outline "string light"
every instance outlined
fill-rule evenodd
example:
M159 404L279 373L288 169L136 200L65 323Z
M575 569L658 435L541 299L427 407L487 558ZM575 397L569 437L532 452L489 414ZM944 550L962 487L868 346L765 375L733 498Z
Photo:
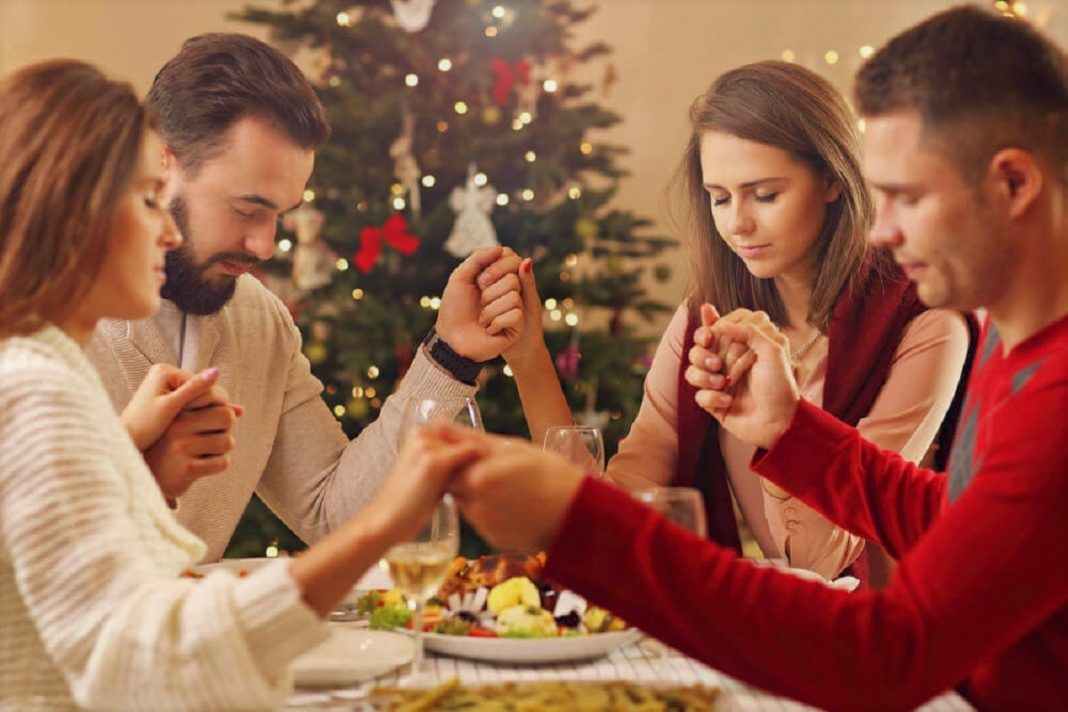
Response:
M860 57L864 59L868 59L872 57L874 53L874 48L869 45L865 45L859 48L859 53Z
M338 258L335 264L337 270L343 272L349 270L349 264L347 260L343 258Z
M370 365L367 369L366 373L369 378L374 379L378 377L380 373L380 371L378 367L374 365Z
M510 366L506 364L502 370L503 373L508 377L513 377L514 374Z
M354 386L351 391L353 398L360 398L364 396L364 389L360 386Z
M494 18L500 19L504 17L506 12L504 6L497 5L490 11Z
M833 65L837 63L839 59L838 53L834 50L829 50L824 54L824 58L825 62L829 65Z
M276 542L272 542L265 550L265 556L268 558L277 558L279 555L279 549Z
M781 59L786 62L791 63L796 60L796 55L792 50L786 49L781 53Z
M402 195L404 192L404 187L399 183L392 183L390 190L392 195L395 196Z
M564 262L567 267L573 267L577 266L579 258L577 254L571 253L566 256Z
M348 12L339 12L336 16L336 22L339 26L344 27L351 27L351 18Z
M352 289L351 295L354 300L358 301L362 299L365 295L364 290L360 288Z
M533 119L532 115L528 112L524 111L519 114L519 121L525 124L530 124Z
M409 87L416 87L419 82L418 76L413 73L410 73L405 76L405 84Z
M311 202L315 200L316 195L314 191L310 189L306 189L303 193L302 197L304 202Z
M441 305L441 297L433 297L430 301L430 308L435 311L439 309Z
M549 78L551 79L546 79L543 83L543 88L545 92L550 93L554 93L558 88L558 84L556 80Z
M422 177L421 182L424 187L431 188L435 186L436 182L435 176L427 174Z
M553 298L549 298L544 301L545 308L551 310L556 309L557 305L557 300Z
M335 75L336 76L331 76L328 82L331 87L337 87L341 85L341 81L340 77Z
M395 197L392 202L393 208L398 211L404 210L406 206L406 200L402 197Z
M337 405L332 409L336 417L340 418L344 416L346 411L345 407L342 405Z
M525 201L529 202L533 200L535 196L534 190L527 188L522 191L521 196Z
M526 161L532 163L536 161L536 154L533 150L529 150L525 153L524 157Z
M565 316L564 320L567 325L572 327L577 326L579 321L578 314L570 313Z
M572 199L577 199L581 197L582 192L580 188L576 186L572 186L568 191L568 197Z
M454 109L457 114L462 115L466 114L468 111L468 105L463 101L457 101L454 105Z
M498 33L498 29L494 26L490 26L485 28L485 36L491 38L496 37Z
M591 143L587 141L583 141L580 145L580 152L585 155L591 154L593 150L593 147Z
M447 72L451 70L453 65L451 59L447 58L443 58L439 60L437 66L440 72Z
M441 120L436 123L436 128L439 133L445 133L448 129L448 125L446 121Z
M372 399L376 397L376 389L373 387L368 387L365 392L367 397Z
M289 252L292 248L292 242L288 239L281 239L278 244L278 249L282 252Z
M512 121L512 129L515 131L519 131L523 129L524 125L520 119L517 118Z
M566 298L561 302L561 306L565 309L569 310L574 307L574 300L571 298Z
M509 204L510 200L508 195L504 193L499 193L496 198L496 204L503 207Z
M431 301L430 297L426 296L420 297L420 306L424 308L429 308Z
M562 311L554 309L550 313L550 318L554 321L560 321L562 317Z
M475 185L481 187L485 186L488 182L488 178L485 173L480 172L475 174L473 178Z

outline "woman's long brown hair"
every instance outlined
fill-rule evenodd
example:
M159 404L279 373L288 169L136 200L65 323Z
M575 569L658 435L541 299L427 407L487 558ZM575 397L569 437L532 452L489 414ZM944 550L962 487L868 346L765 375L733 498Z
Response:
M152 125L130 85L110 80L93 66L73 60L54 60L25 67L0 82L0 338L31 333L49 322L61 321L88 291L101 268L118 207L133 178L146 128Z

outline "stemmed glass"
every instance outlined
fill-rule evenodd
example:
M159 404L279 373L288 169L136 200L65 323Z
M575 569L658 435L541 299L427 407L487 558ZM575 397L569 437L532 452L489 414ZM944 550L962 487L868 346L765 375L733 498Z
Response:
M481 431L485 430L477 403L473 397L465 396L439 396L437 397L423 397L411 398L405 402L400 425L400 435L401 439L415 427L427 425L440 421L446 421Z
M405 595L412 613L414 651L408 682L417 682L424 671L423 615L426 602L442 585L459 550L460 531L456 505L447 493L440 502L429 519L411 540L393 546L382 558L393 580L393 585Z
M633 496L658 512L667 519L702 538L707 538L707 521L703 499L699 490L687 487L655 487L631 491ZM667 646L654 638L646 637L641 644L650 658L664 657L668 651Z
M605 468L605 450L602 435L599 428L587 426L553 426L547 429L542 449L560 454L573 463L599 477L603 476Z
M668 520L701 537L707 537L707 522L704 504L701 494L697 489L686 487L654 487L631 492L636 498L657 511Z

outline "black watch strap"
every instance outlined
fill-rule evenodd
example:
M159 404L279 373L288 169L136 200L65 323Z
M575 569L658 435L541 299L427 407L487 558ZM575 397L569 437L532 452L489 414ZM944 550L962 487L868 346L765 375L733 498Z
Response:
M483 364L467 358L459 354L440 337L435 328L431 328L423 343L427 350L429 357L458 380L468 385L474 385L483 368Z

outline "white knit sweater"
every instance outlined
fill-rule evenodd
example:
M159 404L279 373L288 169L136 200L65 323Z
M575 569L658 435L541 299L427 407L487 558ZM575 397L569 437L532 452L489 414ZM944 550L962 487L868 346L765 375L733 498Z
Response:
M0 341L0 710L65 710L80 707L111 710L268 709L282 705L291 688L288 662L326 636L323 624L303 602L283 560L241 580L220 571L200 581L177 578L180 571L201 559L205 545L174 521L147 467L114 412L97 374L77 344L51 326L31 336Z

